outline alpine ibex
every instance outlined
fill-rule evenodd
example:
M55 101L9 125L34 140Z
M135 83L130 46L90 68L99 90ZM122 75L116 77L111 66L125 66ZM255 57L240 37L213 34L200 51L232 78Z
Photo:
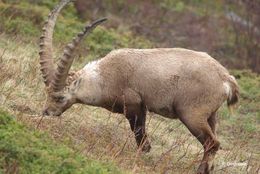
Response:
M237 83L234 77L230 75L226 69L214 59L205 53L179 48L137 49L120 49L111 52L100 60L89 63L81 70L73 74L68 73L73 61L72 54L76 47L83 38L86 35L105 19L98 20L91 25L85 27L83 32L79 33L66 48L55 69L52 54L52 43L53 31L59 11L71 0L62 0L58 6L49 14L48 20L44 23L43 34L40 39L40 61L41 69L47 92L47 99L43 115L59 116L74 104L79 103L101 107L105 108L113 112L123 113L129 121L131 129L134 132L137 144L142 150L148 152L151 147L147 137L145 129L146 113L148 111L156 113L162 116L174 119L179 118L190 131L200 142L204 148L204 155L197 173L208 173L212 167L213 159L218 149L220 144L216 137L216 112L226 100L229 107L233 106L238 100L239 91Z

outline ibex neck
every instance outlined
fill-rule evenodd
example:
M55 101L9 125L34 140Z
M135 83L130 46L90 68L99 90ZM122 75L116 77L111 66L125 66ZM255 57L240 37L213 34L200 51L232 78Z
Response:
M80 103L83 103L89 105L99 106L99 105L101 101L102 94L102 90L101 85L103 81L100 74L99 69L99 61L93 61L95 62L91 62L84 67L81 71L82 71L82 73L72 85L74 84L74 91L77 98Z

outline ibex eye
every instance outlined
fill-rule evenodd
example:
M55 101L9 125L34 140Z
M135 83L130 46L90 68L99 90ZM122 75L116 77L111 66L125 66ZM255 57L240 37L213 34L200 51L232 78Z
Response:
M59 96L54 98L55 101L60 103L63 102L65 97L63 96Z

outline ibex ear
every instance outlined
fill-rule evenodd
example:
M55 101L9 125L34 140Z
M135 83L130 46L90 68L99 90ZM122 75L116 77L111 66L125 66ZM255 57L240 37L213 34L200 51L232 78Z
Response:
M68 74L67 81L66 82L66 86L69 86L75 79L76 75L76 71L70 71Z
M78 89L79 86L82 80L81 78L77 78L77 80L75 80L75 77L72 78L74 79L70 82L69 86L70 85L67 89L68 89L70 94L75 94ZM76 74L75 76L78 77Z

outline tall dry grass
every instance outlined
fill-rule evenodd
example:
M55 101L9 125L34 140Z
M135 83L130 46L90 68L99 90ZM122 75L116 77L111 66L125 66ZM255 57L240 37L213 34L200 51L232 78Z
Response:
M197 141L179 121L166 119L150 113L148 114L147 123L149 138L153 147L150 153L144 154L137 150L133 134L130 130L127 120L121 114L113 114L103 109L88 106L76 105L71 108L60 117L42 117L40 113L45 99L44 86L40 74L37 42L35 41L25 43L21 39L7 36L3 34L0 37L0 106L14 114L19 121L28 125L34 129L38 129L50 134L52 138L61 143L66 143L76 151L94 159L102 161L111 161L128 173L195 173L203 154L203 150L201 146ZM259 173L259 146L254 146L247 141L250 137L242 137L239 139L230 131L227 136L218 135L222 145L222 149L218 152L215 162L216 167L214 173L232 173L236 174L253 173Z

